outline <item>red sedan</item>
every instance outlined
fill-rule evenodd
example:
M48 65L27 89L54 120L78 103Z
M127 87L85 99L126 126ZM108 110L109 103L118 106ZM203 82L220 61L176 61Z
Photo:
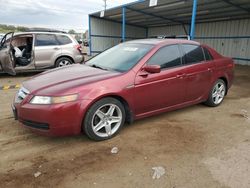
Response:
M85 65L74 65L51 70L38 75L23 83L23 86L16 95L12 106L15 117L25 126L40 134L57 136L77 134L83 132L90 138L94 140L104 140L115 136L126 122L130 123L138 119L200 103L205 103L206 105L214 107L220 105L232 84L234 63L231 58L224 57L211 48L193 41L170 39L165 40L159 39L147 39L127 42L118 45L89 60Z

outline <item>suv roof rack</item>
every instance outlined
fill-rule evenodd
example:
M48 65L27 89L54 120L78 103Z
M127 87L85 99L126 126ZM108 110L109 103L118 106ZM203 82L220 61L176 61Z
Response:
M38 28L29 28L31 29L26 29L25 32L47 32L62 33L66 33L68 32L57 30L52 29Z
M190 36L188 35L156 35L158 36L153 36L149 38L165 39L185 39L190 40Z

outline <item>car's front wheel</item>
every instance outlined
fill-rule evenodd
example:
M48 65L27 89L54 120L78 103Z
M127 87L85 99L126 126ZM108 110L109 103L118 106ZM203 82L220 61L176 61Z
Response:
M207 105L213 107L215 107L221 104L224 99L224 98L226 94L226 90L227 90L225 82L221 79L218 79L214 85L211 91L210 92L208 100L204 103Z
M125 111L124 107L120 101L114 98L105 98L98 101L91 106L87 112L83 123L83 129L86 135L91 139L98 141L105 140L113 137L117 134L124 124L125 120Z

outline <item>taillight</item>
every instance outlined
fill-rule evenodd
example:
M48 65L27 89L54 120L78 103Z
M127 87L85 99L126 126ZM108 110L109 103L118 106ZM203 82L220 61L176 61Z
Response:
M74 49L76 49L81 53L82 53L82 49L81 45L78 44L78 45L73 46L76 48Z

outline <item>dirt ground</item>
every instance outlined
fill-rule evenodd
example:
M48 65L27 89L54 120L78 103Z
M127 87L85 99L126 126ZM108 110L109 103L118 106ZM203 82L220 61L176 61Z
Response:
M236 66L236 78L234 84L222 105L216 108L210 108L203 105L198 105L137 121L131 125L125 126L118 136L110 140L102 142L92 142L83 135L63 138L50 138L36 135L20 126L13 118L10 106L16 89L0 91L0 187L68 187L72 188L85 187L125 187L190 188L213 187L250 188L250 182L250 67ZM27 74L14 77L0 75L0 85L19 83L33 75ZM152 179L153 172L152 167L163 166L167 172L159 179ZM119 153L111 154L110 150L115 146L119 148ZM41 172L40 177L34 177L35 172Z

